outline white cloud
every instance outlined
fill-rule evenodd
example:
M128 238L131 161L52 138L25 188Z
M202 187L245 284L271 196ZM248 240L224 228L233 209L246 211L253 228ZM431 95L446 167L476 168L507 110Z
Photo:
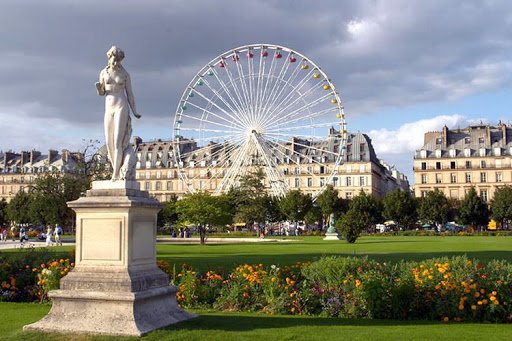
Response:
M424 119L413 122L405 123L396 130L390 130L385 128L369 131L368 134L372 140L372 143L376 152L379 157L385 154L402 154L406 158L412 159L415 150L419 149L424 143L424 133L431 131L439 131L445 124L450 128L468 125L469 122L465 116L456 114L454 115L441 115L428 119Z

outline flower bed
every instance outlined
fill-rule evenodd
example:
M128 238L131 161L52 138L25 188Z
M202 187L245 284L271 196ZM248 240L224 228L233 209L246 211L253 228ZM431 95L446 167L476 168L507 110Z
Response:
M201 274L185 264L179 271L164 261L158 261L158 266L170 276L172 284L178 285L177 299L180 305L186 308L207 308L236 311L257 311L273 314L315 315L348 318L407 319L424 319L450 321L512 322L512 263L495 260L485 264L461 255L461 257L429 259L421 262L403 261L397 264L382 263L365 258L349 257L325 257L315 262L301 263L286 267L243 264L229 272L208 271ZM46 301L48 291L58 288L59 279L67 274L74 265L71 259L63 257L51 259L49 254L42 252L30 252L23 260L15 258L9 260L0 258L1 300L18 301Z

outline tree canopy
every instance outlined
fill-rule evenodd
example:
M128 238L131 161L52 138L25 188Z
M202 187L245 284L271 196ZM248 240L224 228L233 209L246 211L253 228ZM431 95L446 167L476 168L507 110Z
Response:
M387 194L383 199L383 215L385 219L394 221L398 224L405 227L409 226L413 224L417 221L417 210L416 199L410 195L410 193L405 192L399 189L398 189Z
M505 223L509 223L512 219L512 186L504 186L496 189L495 193L490 205L493 219L501 223L502 227Z
M471 188L460 203L458 211L458 219L460 223L467 225L471 225L472 227L479 226L487 225L489 218L489 211L487 206L483 200L478 196L476 191L474 187Z
M297 221L304 220L304 218L307 213L311 208L313 204L311 196L303 193L299 190L291 190L280 200L279 205L281 211L286 218L292 221Z
M433 191L428 191L425 197L421 198L419 208L419 217L424 223L429 222L427 223L443 224L447 222L448 220L451 208L449 201L443 193L437 189Z

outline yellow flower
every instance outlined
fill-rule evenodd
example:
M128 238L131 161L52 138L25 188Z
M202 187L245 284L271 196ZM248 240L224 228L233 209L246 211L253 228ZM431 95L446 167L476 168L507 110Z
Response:
M479 292L475 292L474 297L477 298L481 295L480 294Z
M462 304L461 303L458 307L459 310L464 310L464 305Z
M478 301L477 302L478 305L482 305L483 303L484 302L480 300Z
M360 286L361 285L361 281L358 279L356 279L355 284L356 288Z
M481 289L480 292L482 294L484 294L485 293L485 289Z
M496 291L492 291L491 295L496 296L497 294L497 292Z
M471 309L474 310L478 309L477 308L477 306L475 305L471 305Z
M443 319L444 322L448 322L449 321L449 317L445 316Z

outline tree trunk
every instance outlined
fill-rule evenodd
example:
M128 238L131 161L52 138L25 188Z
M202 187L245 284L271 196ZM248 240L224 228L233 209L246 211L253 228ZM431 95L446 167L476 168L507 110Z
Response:
M206 234L206 228L204 226L200 225L199 224L198 229L200 237L200 244L204 245L205 244Z

